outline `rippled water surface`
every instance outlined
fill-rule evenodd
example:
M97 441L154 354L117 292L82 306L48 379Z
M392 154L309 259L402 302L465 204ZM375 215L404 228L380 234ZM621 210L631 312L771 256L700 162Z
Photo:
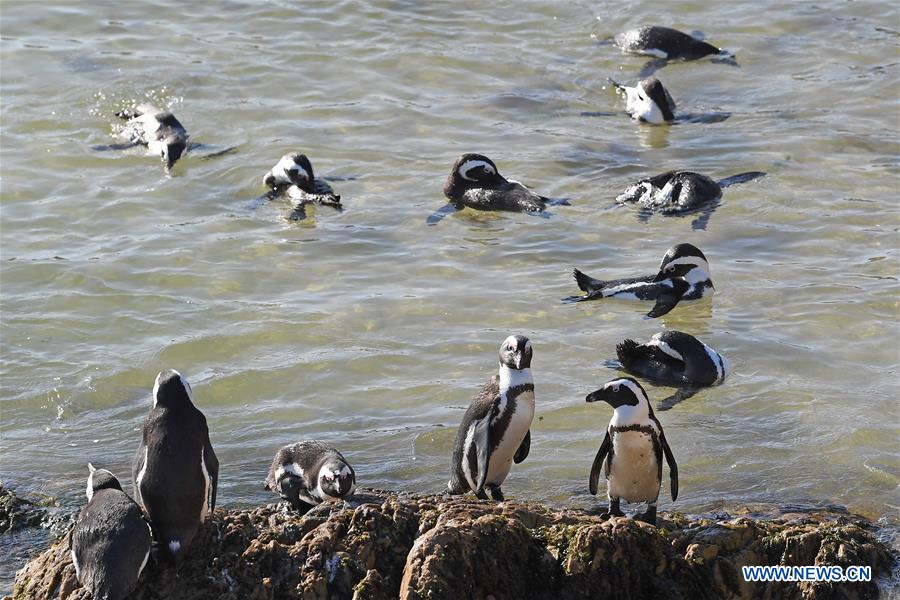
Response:
M840 504L895 528L900 514L898 270L899 10L895 2L729 3L581 2L183 3L179 2L2 3L2 365L0 478L18 491L51 494L72 510L83 504L87 461L109 468L130 485L130 464L157 371L176 367L191 381L222 465L218 499L227 507L271 501L261 484L276 448L307 436L331 440L349 456L361 485L436 492L446 481L453 437L464 407L496 366L496 349L510 332L533 339L537 406L530 457L506 481L507 496L588 507L587 476L612 410L584 403L584 395L616 375L606 364L623 338L645 339L665 327L693 333L728 356L736 372L723 386L705 390L660 416L681 471L681 495L673 506L665 493L660 508L696 512L749 503ZM604 41L614 33L648 22L704 32L710 42L735 52L740 68L707 61L669 65L657 73L684 113L731 112L726 121L650 128L630 122L605 78L633 81L647 59L622 54ZM558 299L576 292L570 269L612 277L652 273L669 245L694 242L710 259L717 293L710 302L680 306L661 319L643 320L647 307L616 300L564 306ZM453 159L467 150L489 154L503 173L572 204L552 208L552 217L463 211L427 227ZM694 230L689 219L655 217L645 223L612 200L634 179L672 168L687 168L718 178L749 170L767 171L767 178L729 188L705 230ZM136 152L98 152L92 146L114 142L115 110L145 98L170 107L204 149L183 158L168 176L159 160ZM302 223L287 222L287 203L258 203L262 176L283 153L302 150L344 198L344 213L321 207ZM12 570L44 541L18 541L4 553L0 588L11 588ZM656 402L673 390L646 386ZM233 147L238 151L206 160L202 154Z

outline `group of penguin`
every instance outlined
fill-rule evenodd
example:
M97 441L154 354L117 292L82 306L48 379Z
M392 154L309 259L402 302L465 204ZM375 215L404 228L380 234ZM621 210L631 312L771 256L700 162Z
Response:
M87 500L69 537L72 560L80 583L97 599L113 600L127 597L137 586L155 540L160 557L179 565L204 521L215 509L219 466L203 413L194 405L191 386L179 372L170 370L159 373L154 383L151 408L142 428L142 437L132 465L134 500L127 495L112 472L89 465ZM510 335L499 347L499 370L483 386L462 417L453 446L448 494L474 493L478 499L504 500L501 487L514 463L522 463L529 454L535 405L531 341L523 335ZM647 503L647 511L634 517L655 525L664 458L669 467L672 501L678 494L678 468L661 425L641 384L634 377L617 377L585 397L587 402L604 401L615 409L590 471L589 491L596 495L601 472L607 481L608 506L602 516L623 516L619 502ZM697 247L684 242L668 249L654 274L617 280L597 280L575 269L575 280L585 295L563 299L572 302L614 297L654 303L646 317L662 317L682 301L700 300L714 292L708 260ZM323 501L351 499L356 487L355 471L341 453L327 443L310 439L280 448L271 465L264 485L301 512ZM725 357L689 334L671 330L658 333L642 344L628 338L616 346L621 369L656 383L688 388L721 384L731 369ZM465 154L457 159L443 188L450 209L542 212L551 201L516 181L503 178L492 159L479 154ZM721 196L721 183L689 171L673 171L638 182L618 198L669 214L693 210ZM311 162L304 154L285 154L263 178L268 198L286 197L296 203L290 218L304 218L304 207L312 203L342 210L340 198L325 181L315 178ZM162 158L169 170L190 147L186 130L172 114L145 105L116 114L127 121L123 132L129 141L115 148L143 145ZM623 51L652 55L658 59L694 59L724 52L681 31L662 27L643 27L615 37ZM628 112L637 120L654 124L672 121L676 106L662 84L652 76L631 87L612 82L625 95ZM763 174L749 172L728 180L741 182Z

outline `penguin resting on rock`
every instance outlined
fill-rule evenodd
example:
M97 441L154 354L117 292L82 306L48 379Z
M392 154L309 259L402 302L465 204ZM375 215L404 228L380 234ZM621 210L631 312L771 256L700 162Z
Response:
M346 500L352 497L356 487L355 472L340 452L324 442L309 440L285 446L278 451L271 465L265 484L265 488L278 494L295 508L304 512L313 506L328 500Z

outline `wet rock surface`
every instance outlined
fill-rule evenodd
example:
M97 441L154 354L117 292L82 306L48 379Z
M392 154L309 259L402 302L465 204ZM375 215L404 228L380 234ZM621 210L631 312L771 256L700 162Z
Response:
M464 598L501 600L508 598L788 598L805 599L878 597L875 578L890 573L894 560L888 548L876 540L870 523L859 517L835 510L733 516L722 514L710 519L663 513L657 527L619 517L606 521L578 510L552 510L537 503L492 503L457 497L420 496L363 489L351 503L334 502L321 505L301 516L281 503L245 510L218 510L204 526L178 571L156 560L155 550L132 599L235 600L273 600L283 598L377 600L391 598L417 599ZM17 572L14 599L84 600L90 597L77 583L66 540L60 540ZM861 583L746 583L740 571L743 565L871 565L874 581Z

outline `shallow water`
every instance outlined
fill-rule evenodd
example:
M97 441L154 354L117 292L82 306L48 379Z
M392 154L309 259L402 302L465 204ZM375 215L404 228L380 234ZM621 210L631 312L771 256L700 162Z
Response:
M900 521L898 275L898 107L900 10L894 2L742 3L671 3L634 2L428 3L197 3L106 3L2 3L2 152L0 478L15 489L57 495L72 510L83 504L87 461L110 468L130 487L130 464L156 372L176 367L190 380L222 465L218 501L228 507L271 501L261 484L276 448L307 436L331 440L349 457L363 486L436 492L444 486L455 428L468 401L496 368L496 349L508 333L526 333L533 341L537 407L529 459L515 468L504 486L507 496L588 507L587 476L611 409L584 403L584 396L617 373L604 366L624 337L644 340L663 327L692 332L727 356L735 369L730 379L659 415L679 464L682 492L674 506L664 493L660 509L696 512L753 502L840 504L895 528ZM630 122L605 78L632 82L646 60L603 43L607 36L647 22L706 32L707 40L735 52L740 68L705 61L671 64L657 73L685 113L731 112L726 121L653 128ZM653 272L668 247L684 240L702 248L710 260L717 293L710 302L681 306L657 321L641 319L648 307L615 300L564 306L558 299L576 293L571 267L609 278ZM443 205L440 188L455 157L470 150L489 154L503 172L550 196L570 199L547 219L528 215L457 213L427 227L425 219ZM646 224L612 201L632 180L672 168L690 168L718 179L743 171L766 170L767 178L727 189L706 230L693 230L690 218L652 217ZM114 142L115 110L147 98L170 107L207 152L238 146L237 152L209 160L189 153L168 176L159 160L136 152L97 152L91 146ZM286 151L303 150L343 197L345 212L319 207L306 222L289 223L286 203L256 203L262 176ZM0 591L8 591L19 557L0 564ZM657 402L673 390L646 386Z

